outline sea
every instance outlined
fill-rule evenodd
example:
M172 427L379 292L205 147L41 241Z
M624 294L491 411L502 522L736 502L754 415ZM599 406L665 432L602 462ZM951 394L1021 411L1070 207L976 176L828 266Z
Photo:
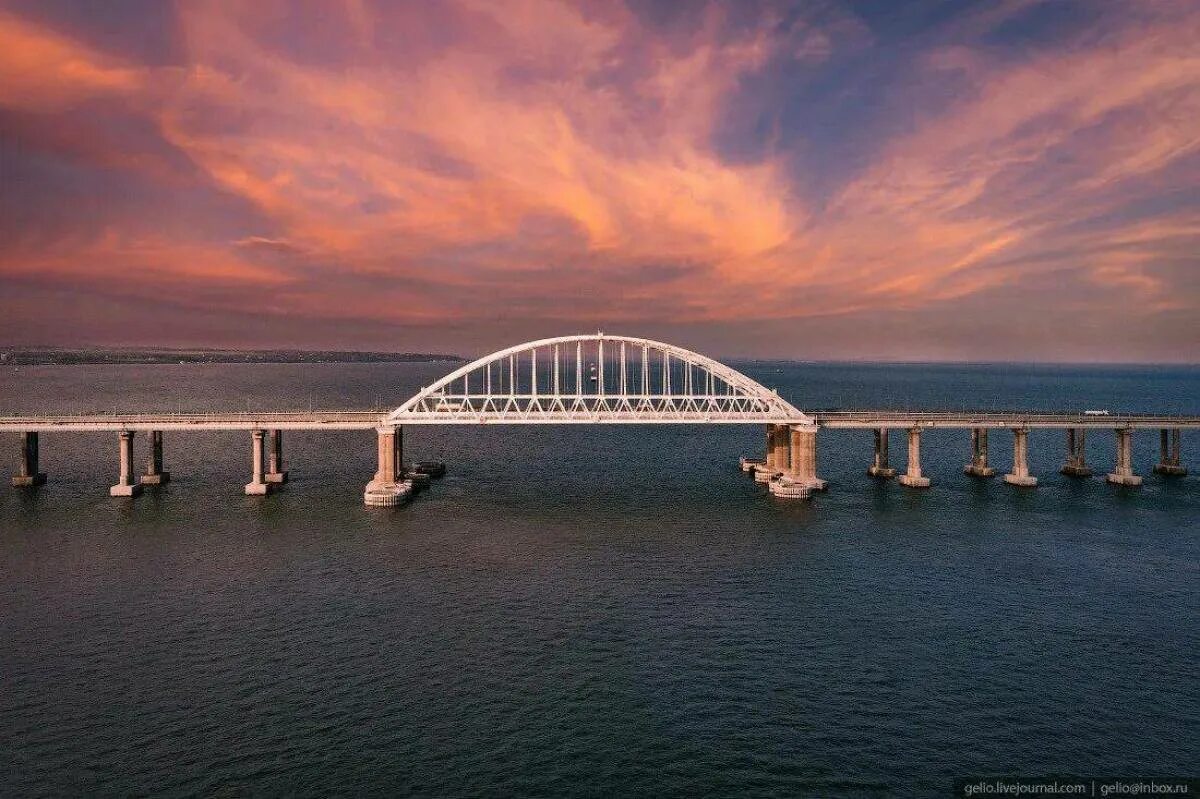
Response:
M1184 478L1157 477L1158 433L1134 434L1135 489L1106 485L1115 436L1099 430L1086 439L1093 479L1063 477L1064 432L1035 430L1028 437L1032 490L965 476L970 432L932 429L922 437L927 491L869 478L872 432L825 430L818 434L818 472L831 486L810 501L777 500L737 469L739 455L762 456L761 426L416 426L405 431L405 458L445 460L448 474L403 508L366 509L361 494L374 469L374 432L286 432L287 486L270 497L246 497L251 443L248 433L165 433L165 458L172 482L131 501L107 496L118 474L116 434L42 434L40 462L50 481L34 491L0 487L0 794L8 796L863 797L951 796L954 782L992 776L1196 776L1200 756L1200 432L1183 433ZM1200 413L1200 367L734 362L800 408L1083 410ZM0 369L0 413L392 408L453 367L444 363L25 366ZM1001 474L1011 463L1011 434L993 431L990 458ZM892 436L892 463L904 467L905 437ZM0 441L16 469L17 436Z

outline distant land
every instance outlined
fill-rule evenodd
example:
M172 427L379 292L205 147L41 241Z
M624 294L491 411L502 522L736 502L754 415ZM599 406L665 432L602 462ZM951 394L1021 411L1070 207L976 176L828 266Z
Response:
M70 365L93 364L187 364L210 363L310 363L333 362L387 363L406 362L464 362L464 357L445 354L307 350L267 350L88 348L73 349L41 347L0 348L0 365Z

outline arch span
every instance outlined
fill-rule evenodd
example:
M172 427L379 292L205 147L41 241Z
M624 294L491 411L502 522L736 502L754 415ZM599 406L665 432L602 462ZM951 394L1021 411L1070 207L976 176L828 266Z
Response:
M742 423L813 424L811 419L771 390L734 369L693 351L654 340L598 333L544 339L520 344L485 356L458 369L425 388L389 414L387 424L531 424Z

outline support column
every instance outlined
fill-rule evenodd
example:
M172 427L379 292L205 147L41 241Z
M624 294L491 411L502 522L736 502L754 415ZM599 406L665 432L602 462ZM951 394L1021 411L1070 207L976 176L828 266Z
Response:
M972 428L971 442L972 446L972 461L964 467L964 473L972 476L984 478L995 476L995 470L988 466L988 428Z
M788 480L814 490L826 490L829 483L817 476L816 440L817 430L816 426L809 427L793 426L780 426L781 437L786 440L790 434L790 467L786 474Z
M364 492L364 503L369 506L389 507L399 505L411 495L413 486L410 482L401 480L401 472L403 461L403 432L401 427L377 427L377 470L373 478L367 485Z
M12 476L12 485L16 487L26 487L42 485L46 482L46 475L39 471L39 434L35 431L21 433L19 464L19 474Z
M753 467L754 480L759 483L768 483L777 475L788 468L788 454L787 449L788 443L786 427L769 423L766 427L766 449L764 462Z
M899 482L904 485L912 487L930 487L931 481L922 475L920 461L920 444L921 430L918 426L908 429L907 472L899 477Z
M110 496L118 496L135 497L141 494L143 489L138 478L134 475L133 462L133 453L134 431L120 431L119 436L119 478L118 483L110 488Z
M774 425L774 464L777 472L790 473L794 467L791 462L789 432L788 427L784 425Z
M1086 428L1068 428L1066 432L1068 454L1066 462L1059 472L1063 474L1074 477L1089 477L1094 473L1086 464L1085 452L1086 434Z
M252 481L245 485L245 494L250 495L267 495L274 489L274 484L266 482L264 471L264 448L265 430L252 430Z
M1154 472L1166 476L1184 476L1188 473L1181 463L1181 432L1179 428L1160 430L1160 461L1154 468Z
M776 448L775 444L776 434L776 426L772 424L766 426L765 461L765 466L771 470L775 470L777 465L776 460Z
M142 485L160 485L168 483L170 479L170 472L163 469L163 431L150 431L150 451L147 461L146 471L139 480Z
M1113 472L1107 475L1107 482L1118 485L1133 486L1141 486L1143 477L1133 474L1132 461L1131 430L1127 428L1116 430L1116 464Z
M288 481L288 472L284 467L282 430L272 429L269 434L270 442L267 472L264 476L265 481L269 483L280 484Z
M1014 442L1014 450L1012 471L1004 476L1004 482L1013 485L1027 487L1037 486L1037 478L1029 474L1027 462L1027 442L1028 428L1013 428Z
M896 469L889 467L888 439L889 433L888 428L879 428L874 431L874 455L872 464L866 472L871 476L886 479L896 476Z

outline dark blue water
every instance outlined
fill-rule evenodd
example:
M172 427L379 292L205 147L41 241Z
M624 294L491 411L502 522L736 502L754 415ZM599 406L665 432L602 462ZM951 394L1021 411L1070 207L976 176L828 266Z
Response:
M1030 465L1042 485L1029 491L961 475L970 445L965 431L927 431L921 456L934 488L923 492L867 479L871 433L824 431L819 436L819 470L832 489L809 503L775 501L736 470L737 455L759 452L761 428L709 427L410 429L408 456L447 460L451 473L405 509L367 510L360 495L373 470L374 433L288 434L285 447L292 481L275 497L245 498L250 443L246 434L166 434L166 459L175 481L132 502L106 496L116 472L116 435L42 435L42 461L51 483L36 492L0 491L0 778L3 794L606 796L945 796L954 778L985 773L1188 774L1200 763L1200 479L1200 434L1184 434L1184 457L1194 476L1172 480L1152 476L1158 436L1135 435L1139 491L1061 477L1062 432L1031 432ZM1200 369L742 364L800 407L1025 408L1200 412ZM448 366L363 364L9 368L0 374L0 412L395 405ZM1087 454L1098 475L1112 463L1113 435L1094 434ZM993 465L1008 467L1009 435L992 438ZM903 442L895 437L892 460L903 463Z

